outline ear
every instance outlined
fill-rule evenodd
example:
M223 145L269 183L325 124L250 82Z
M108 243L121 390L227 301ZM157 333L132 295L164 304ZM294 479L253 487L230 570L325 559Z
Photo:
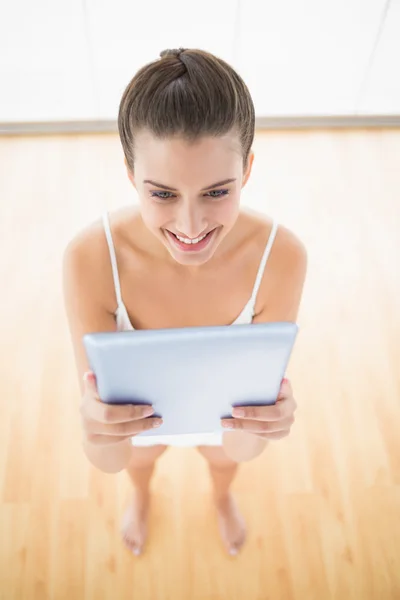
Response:
M251 150L248 158L246 171L245 171L243 179L242 188L245 186L250 176L254 159L254 152L255 151Z

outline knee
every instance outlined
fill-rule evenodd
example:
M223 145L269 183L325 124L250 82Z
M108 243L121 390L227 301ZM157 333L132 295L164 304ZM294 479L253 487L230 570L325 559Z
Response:
M248 462L260 456L268 444L267 440L260 437L256 438L254 435L251 439L247 436L234 435L230 437L227 433L224 443L227 456L238 463Z

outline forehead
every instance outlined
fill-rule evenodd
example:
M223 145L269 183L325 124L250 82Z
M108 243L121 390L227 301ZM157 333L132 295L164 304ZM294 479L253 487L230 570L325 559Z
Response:
M135 137L135 162L138 168L146 172L149 177L155 176L162 172L170 179L174 174L179 177L181 173L199 174L199 176L205 174L209 176L214 172L217 177L222 174L227 177L231 174L233 169L241 162L240 148L237 138L231 134L217 137L204 136L194 141L189 141L177 136L166 139L159 139L149 132L142 132Z

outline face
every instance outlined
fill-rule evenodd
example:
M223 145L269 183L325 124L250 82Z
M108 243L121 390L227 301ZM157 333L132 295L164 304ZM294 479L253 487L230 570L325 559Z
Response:
M247 171L243 173L243 160L238 148L238 140L230 135L218 138L206 137L191 144L179 137L161 141L148 133L143 132L135 138L135 153L137 157L133 174L127 167L128 175L138 193L143 221L147 228L163 245L175 261L183 265L192 266L199 266L210 260L223 240L235 225L239 212L240 193L250 174L254 156L252 152L249 158Z

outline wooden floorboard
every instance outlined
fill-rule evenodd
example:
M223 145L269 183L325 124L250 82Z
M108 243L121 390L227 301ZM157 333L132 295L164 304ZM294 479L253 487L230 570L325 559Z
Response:
M1 301L0 322L0 598L7 600L127 600L304 600L398 600L400 596L400 254L400 130L359 130L259 132L256 136L253 175L243 191L243 202L274 217L298 233L308 248L309 270L299 318L300 332L289 370L299 407L290 437L269 446L264 455L242 466L232 487L250 530L247 545L238 558L227 557L219 539L206 464L194 449L170 448L158 461L153 483L149 541L143 557L130 556L120 541L119 524L130 490L125 474L109 475L93 470L80 448L79 392L61 293L61 254L69 238L104 211L137 200L126 176L119 141L114 134L98 135L0 138L0 253Z

